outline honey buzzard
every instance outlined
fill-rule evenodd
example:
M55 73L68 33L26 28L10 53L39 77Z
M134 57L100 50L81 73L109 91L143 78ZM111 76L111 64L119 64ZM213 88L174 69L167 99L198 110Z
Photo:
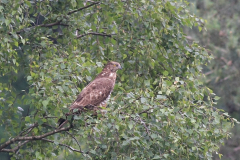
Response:
M105 66L100 74L90 83L84 88L78 96L76 100L72 103L70 107L69 106L70 113L66 114L69 115L76 114L75 110L76 108L78 114L87 110L93 110L95 111L101 109L98 107L105 107L107 106L107 102L110 98L111 93L113 90L115 84L116 76L116 71L121 68L121 66L118 62L110 61ZM63 121L65 125L65 119L59 119L59 127L63 125Z

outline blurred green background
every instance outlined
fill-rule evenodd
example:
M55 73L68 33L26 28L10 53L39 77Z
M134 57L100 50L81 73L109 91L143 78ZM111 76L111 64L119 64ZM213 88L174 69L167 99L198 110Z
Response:
M199 41L200 44L206 48L209 49L209 53L215 57L205 70L204 68L204 72L206 76L205 82L209 88L210 88L221 98L218 102L217 107L225 110L233 117L240 120L240 88L239 90L240 82L240 14L240 1L238 0L188 0L190 9L190 12L194 13L198 16L208 21L207 22L205 27L208 29L201 32L198 31L198 28L194 28L191 30L185 30L189 40ZM225 141L225 145L221 147L219 152L223 154L222 160L238 160L240 156L240 128L237 124L232 131L232 137ZM219 159L219 157L215 155L214 159Z

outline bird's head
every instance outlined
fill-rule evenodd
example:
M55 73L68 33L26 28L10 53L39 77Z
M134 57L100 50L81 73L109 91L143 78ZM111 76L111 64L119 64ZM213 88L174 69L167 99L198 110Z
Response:
M121 65L120 64L120 63L112 61L108 62L108 63L105 68L106 68L112 71L112 72L116 72L118 69L122 69Z

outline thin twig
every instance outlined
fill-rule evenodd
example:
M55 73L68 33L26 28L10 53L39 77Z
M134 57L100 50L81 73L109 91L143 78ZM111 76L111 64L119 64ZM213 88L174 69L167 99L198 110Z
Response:
M79 148L81 152L81 147L79 143L75 137L75 136L70 133L71 132L66 131L67 135L68 134L75 140L79 147Z
M11 152L15 153L19 148L30 141L31 140L26 140L28 141L25 141L21 143L18 144L15 148L11 149L4 149L0 150L0 152Z
M17 137L9 140L0 146L0 153L2 150L3 149L9 145L18 141L23 141L30 140L28 141L40 140L44 138L54 134L57 133L64 131L66 131L70 129L71 128L73 127L71 126L68 127L59 129L55 129L55 130L49 132L42 135L37 136L21 137Z
M141 124L143 124L144 127L147 133L151 140L153 140L151 136L150 135L149 129L148 128L145 123L141 118L139 115L138 117L137 117Z
M39 26L40 27L48 27L58 25L61 23L61 20L53 23L47 24L36 25L35 27Z
M78 144L80 151L81 149L81 147L79 143L75 137L74 135L67 131L65 132L72 137L76 142ZM46 126L50 127L54 129L58 129L57 128L47 124L43 124Z
M122 113L127 115L135 122L143 125L147 133L151 140L153 140L151 136L150 137L150 133L148 127L147 127L145 122L143 121L139 115L135 118L131 117L132 116L126 113Z
M52 116L46 116L42 118L45 118L43 119L52 118L58 118L60 117Z
M144 113L148 113L149 110L154 109L156 108L153 107L142 111L138 113L139 115Z
M57 25L70 26L67 24L62 24L61 21L62 20L54 22L53 23L45 24L37 25L27 28L25 28L15 33L19 34L25 30L29 30L36 27L49 27ZM9 34L11 35L10 31Z
M20 135L21 137L24 132L29 131L30 128L30 130L38 126L38 123L34 123L33 125L26 129L21 132L20 133L18 136L19 137ZM26 132L25 136L27 134ZM30 132L28 132L28 133L29 133Z
M79 38L89 35L97 35L107 37L113 37L111 36L116 34L110 34L100 33L94 32L90 32L85 34L83 34L76 37Z
M68 148L73 151L81 153L85 153L80 150L75 149L70 146L66 145L67 144L58 143L58 145L67 147ZM55 141L51 140L45 138L43 138L40 140L46 141L51 143L55 143L53 142Z
M26 136L37 126L35 126L31 128L27 131L28 132L23 135Z
M15 33L19 34L25 30L26 30L37 27L49 27L57 25L68 26L69 26L68 24L64 24L60 23L63 21L61 20L51 23L47 24L42 24L38 25L38 24L28 28L23 29ZM96 2L88 1L93 3L89 5L75 10L68 12L67 15L70 15L74 13L90 7L96 4L98 4L101 2ZM11 35L11 33L9 32L7 33Z
M82 10L88 8L92 6L100 3L101 2L93 2L93 3L89 5L75 10L68 12L68 16L69 15Z

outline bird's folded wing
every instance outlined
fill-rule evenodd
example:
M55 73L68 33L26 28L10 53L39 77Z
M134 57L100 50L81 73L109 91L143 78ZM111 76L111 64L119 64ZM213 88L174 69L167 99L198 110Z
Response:
M78 96L76 100L74 101L70 107L70 110L77 109L84 109L84 107L92 105L93 106L98 106L108 98L111 93L113 89L114 83L115 82L108 78L99 78L101 79L96 79L86 86Z

